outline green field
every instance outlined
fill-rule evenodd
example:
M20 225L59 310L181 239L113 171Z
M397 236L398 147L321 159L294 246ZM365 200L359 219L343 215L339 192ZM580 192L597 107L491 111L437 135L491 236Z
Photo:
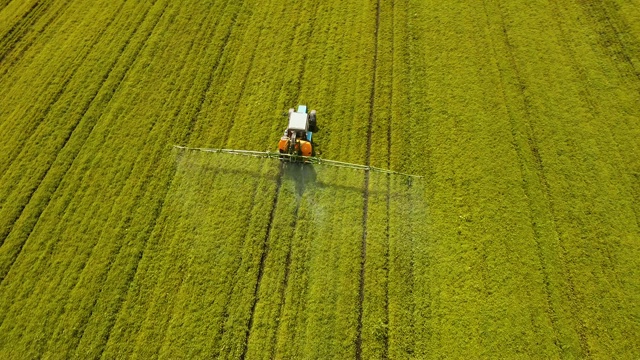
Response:
M295 359L567 358L640 359L640 0L358 0L186 0L182 1L64 0L0 0L0 359L186 358ZM318 165L284 166L275 160L179 150L172 145L274 151L287 121L281 114L299 103L317 110L320 130L313 137L323 158L376 166L423 176L422 180Z

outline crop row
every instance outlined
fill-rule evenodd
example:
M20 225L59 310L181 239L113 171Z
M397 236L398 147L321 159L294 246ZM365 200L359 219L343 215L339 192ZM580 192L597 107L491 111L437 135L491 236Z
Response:
M416 24L424 27L420 41L425 65L424 106L415 106L426 110L425 146L428 156L429 249L430 259L427 277L429 301L421 305L428 313L423 326L425 337L417 336L420 352L487 355L520 352L550 356L600 356L616 350L625 355L632 347L621 334L638 332L635 325L622 319L634 311L632 307L613 309L620 301L632 303L636 287L627 275L637 247L628 240L638 233L633 177L635 171L635 129L625 121L637 96L633 77L620 71L629 68L612 57L598 40L591 43L594 30L576 16L586 10L574 4L540 3L534 7L514 2L488 1L447 6L427 3L416 14L424 18ZM619 82L619 86L606 86L606 78Z
M629 20L637 11L625 1L583 2L538 1L531 3L490 0L459 3L392 1L233 1L136 1L0 2L0 286L0 357L9 357L326 358L535 357L632 357L637 351L639 289L640 149L637 23ZM314 135L321 157L393 169L425 176L414 179L319 166L286 166L274 161L174 150L172 144L272 151L287 121L280 114L298 103L318 110L320 131Z
M195 47L182 39L199 39L202 43L204 37L177 33L167 37L168 28L192 30L180 24L190 23L191 15L178 7L168 7L166 1L151 4L128 5L145 7L120 12L120 18L130 23L139 17L127 15L133 13L142 18L141 23L132 22L133 38L119 47L123 52L118 63L124 72L114 77L108 76L106 83L115 86L105 90L106 103L100 104L98 113L87 113L87 120L100 120L81 137L71 136L70 141L87 141L76 146L83 148L58 188L52 203L41 216L22 253L3 282L8 294L4 306L9 309L8 316L27 316L21 309L30 306L46 310L49 316L37 316L39 320L60 324L59 328L32 323L39 331L29 332L22 343L31 351L43 351L47 340L63 349L54 353L64 357L65 351L73 351L78 343L80 352L101 351L118 309L126 292L129 280L135 271L146 237L152 229L169 182L173 161L163 157L163 151L177 138L184 137L185 129L172 127L179 108L186 97L192 102L186 108L193 109L200 98L199 94L190 96L189 92L204 91L205 81L193 87L189 86L200 73L197 69L181 72L181 67L188 61L187 54L194 61L210 61L215 54L202 55L201 47ZM177 76L181 74L183 83L178 88L173 79L143 77L150 71L163 72ZM131 101L132 93L150 101L142 103ZM2 324L7 329L21 321L6 321ZM22 294L44 294L20 301ZM23 278L28 281L11 281L12 273ZM56 336L43 336L42 330L52 332ZM223 19L232 20L232 8ZM40 347L28 347L39 338ZM10 237L1 249L6 250ZM112 313L109 318L103 319L105 313ZM155 121L166 117L172 121ZM23 332L8 332L17 336ZM69 297L69 301L56 300ZM113 30L122 35L116 26Z

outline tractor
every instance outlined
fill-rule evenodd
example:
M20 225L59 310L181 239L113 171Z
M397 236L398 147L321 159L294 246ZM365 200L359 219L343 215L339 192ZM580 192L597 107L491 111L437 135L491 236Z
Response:
M175 148L192 151L200 151L212 153L220 153L272 159L279 159L284 162L324 165L337 167L354 169L369 172L375 172L400 175L412 178L422 178L422 176L403 173L381 168L374 167L369 164L358 164L319 158L312 139L313 134L319 130L316 121L316 111L314 110L307 112L307 105L299 105L296 111L292 108L288 112L283 114L283 116L288 116L288 125L278 144L278 152L237 149L209 148L195 148L178 145L174 145Z
M278 144L278 149L282 159L292 161L304 161L305 158L315 156L315 147L312 140L312 134L318 130L316 122L316 111L307 112L307 106L303 105L299 105L296 112L293 108L288 110L288 126Z

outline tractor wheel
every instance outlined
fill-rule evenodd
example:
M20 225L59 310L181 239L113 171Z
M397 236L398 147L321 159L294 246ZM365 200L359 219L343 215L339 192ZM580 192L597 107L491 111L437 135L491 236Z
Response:
M313 132L317 132L316 113L315 109L310 112L309 127L309 129Z

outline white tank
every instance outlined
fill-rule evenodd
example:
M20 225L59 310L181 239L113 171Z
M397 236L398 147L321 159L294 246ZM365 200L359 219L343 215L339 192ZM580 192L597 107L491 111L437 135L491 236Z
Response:
M308 114L304 113L292 112L289 117L289 122L288 129L293 130L303 131L307 131L308 129Z

